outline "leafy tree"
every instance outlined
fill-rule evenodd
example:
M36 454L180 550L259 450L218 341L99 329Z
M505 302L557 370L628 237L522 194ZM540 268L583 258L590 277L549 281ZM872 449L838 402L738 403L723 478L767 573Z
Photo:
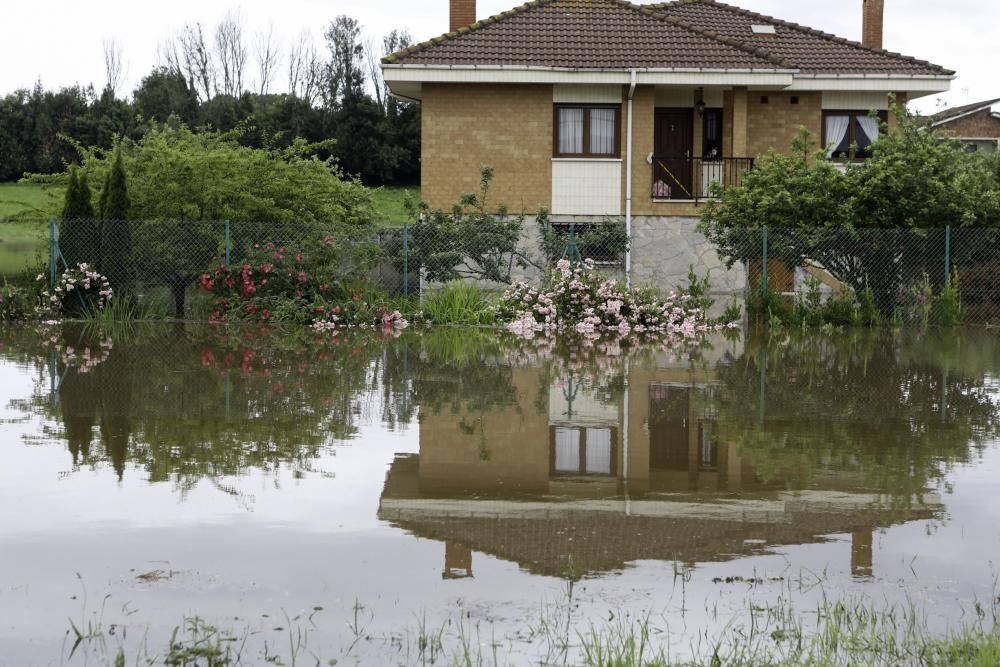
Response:
M355 261L339 268L343 273L363 270L371 247L374 214L371 194L357 182L343 180L334 162L314 157L316 147L300 140L283 149L258 149L241 146L233 135L209 131L195 133L180 123L153 126L139 141L123 140L119 147L123 168L128 175L129 214L131 227L136 279L169 286L178 318L184 314L186 290L224 250L224 220L232 220L233 258L238 260L243 249L256 242L289 241L309 235L330 235L353 251ZM114 157L103 151L79 147L85 170L101 177L111 170Z
M97 249L94 220L95 214L91 199L91 194L86 173L82 171L75 164L70 166L59 232L59 247L67 266L74 266L78 263L85 262L93 263L96 259Z
M769 257L795 267L816 262L860 295L869 286L882 313L890 314L900 289L929 273L937 286L943 284L944 226L995 226L1000 224L1000 180L984 158L966 153L957 142L937 132L920 127L897 108L898 130L884 133L872 146L872 158L862 164L850 164L842 171L826 159L824 151L816 151L814 137L804 129L794 140L792 156L772 152L760 159L739 185L722 189L720 200L707 203L700 227L731 265L737 261L749 262L762 255L762 228L769 227Z
M324 96L327 107L333 107L342 102L356 100L364 95L365 76L363 67L364 61L364 48L361 42L361 29L357 19L341 14L331 22L324 34L330 54L330 60L327 67Z
M170 117L177 117L182 123L193 124L198 119L198 96L189 86L183 74L165 67L155 69L143 78L133 94L135 112L145 119L165 123Z

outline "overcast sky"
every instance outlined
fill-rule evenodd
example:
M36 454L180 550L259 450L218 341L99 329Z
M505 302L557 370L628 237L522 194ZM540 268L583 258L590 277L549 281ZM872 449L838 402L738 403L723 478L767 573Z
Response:
M5 2L0 27L0 93L31 86L39 78L47 88L77 83L104 85L102 41L113 36L123 45L127 67L126 93L154 64L157 44L186 23L199 21L212 26L230 9L239 9L249 29L254 30L273 24L276 35L288 42L305 29L313 32L319 41L323 27L339 13L356 16L369 34L378 36L394 28L407 28L418 42L448 30L448 0L235 0L170 0L164 3L135 0L37 0L33 2ZM886 0L886 48L956 69L959 75L945 101L952 105L1000 96L1000 84L992 70L1000 55L1000 47L993 37L1000 23L1000 2L993 0ZM859 39L861 28L861 0L730 0L734 4L854 39ZM479 19L513 7L519 0L478 0ZM936 98L925 98L915 105L921 112L935 108Z

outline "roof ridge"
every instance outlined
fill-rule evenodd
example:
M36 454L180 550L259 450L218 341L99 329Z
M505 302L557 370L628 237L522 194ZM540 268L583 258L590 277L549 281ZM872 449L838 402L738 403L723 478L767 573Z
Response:
M1000 98L996 98L947 108L930 115L926 117L936 123L941 123L947 121L956 119L964 115L978 112L990 108L1000 102Z
M788 21L716 0L670 0L670 1L651 4L650 8L659 7L661 11L670 7L691 4L700 4L716 6L722 9L742 14L749 17L758 18L765 21L827 39L839 43L844 44L881 55L895 57L916 64L939 70L943 74L955 74L955 72L937 64L900 53L871 47L856 41L800 24Z
M699 28L684 20L676 18L626 0L605 0L611 3L642 14L656 20L665 22L697 35L739 50L750 55L767 60L778 66L795 69L794 65L785 59L755 45L753 46L743 41L723 36L714 31ZM382 64L395 64L400 58L414 54L497 23L508 17L524 13L557 0L529 0L529 1L456 30L437 36L388 55L381 60Z
M400 50L386 56L380 61L384 64L394 64L399 58L423 51L429 48L496 23L503 19L513 15L524 13L538 6L548 4L556 0L529 0L522 4L460 28L454 31L450 31Z
M763 58L779 66L791 69L798 69L785 59L770 52L766 49L751 45L746 42L721 35L715 31L697 27L685 20L670 16L652 9L648 6L639 5L627 0L608 0L611 2L623 6L651 17L671 24L698 35L743 51L758 58ZM691 0L682 0L686 2Z

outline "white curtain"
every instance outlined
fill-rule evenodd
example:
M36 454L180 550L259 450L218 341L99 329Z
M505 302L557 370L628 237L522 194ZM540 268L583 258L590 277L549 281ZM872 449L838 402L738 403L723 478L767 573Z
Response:
M583 109L564 108L559 110L559 154L581 154L583 150L583 129L584 113Z
M826 128L827 157L832 158L836 150L843 142L847 136L850 124L850 116L846 115L842 116L835 116L831 115L826 117Z
M613 155L615 151L615 109L598 109L590 109L590 144L591 154Z
M858 116L857 119L859 127L869 141L863 143L860 136L857 142L860 148L866 148L878 138L879 134L879 123L877 119L867 116Z
M611 473L611 459L612 453L610 429L602 429L588 428L586 443L586 473L591 474L603 474L607 475Z
M557 472L580 473L580 433L577 429L557 428L555 432L555 468Z

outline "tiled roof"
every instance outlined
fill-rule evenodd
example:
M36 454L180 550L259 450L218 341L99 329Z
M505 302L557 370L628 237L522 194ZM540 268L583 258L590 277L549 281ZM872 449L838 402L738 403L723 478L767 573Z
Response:
M1000 98L987 100L971 104L946 109L924 118L926 121L931 123L940 124L964 115L978 111L987 109L992 107L1000 102Z
M663 68L717 69L787 69L790 63L759 48L700 30L682 21L621 0L534 0L511 10L389 56L383 62L390 64L529 66L590 69Z
M768 52L792 63L804 73L819 74L864 73L885 73L915 75L950 75L954 72L928 62L884 50L866 47L858 43L810 28L712 0L677 0L645 6L669 16L681 19L701 29L712 31L736 41L761 43ZM752 26L760 24L775 26L777 35L754 39Z
M871 49L846 39L710 0L686 0L639 6L623 0L534 0L518 7L388 56L383 62L387 64L506 66L527 66L590 69L669 68L688 69L795 69L812 74L883 73L917 75L949 75L954 73L939 66L887 51ZM773 24L777 35L753 38L752 25Z

